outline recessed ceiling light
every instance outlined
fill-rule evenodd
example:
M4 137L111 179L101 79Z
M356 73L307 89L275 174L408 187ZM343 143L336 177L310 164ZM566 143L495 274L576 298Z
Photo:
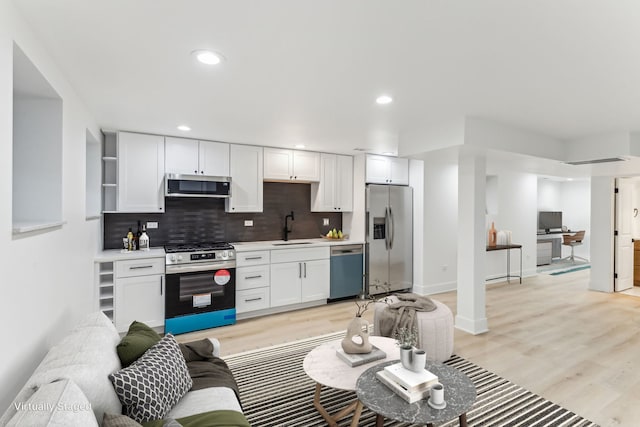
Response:
M306 148L305 147L305 145L303 144L297 144L296 143L295 148L300 149Z
M177 126L177 129L182 131L186 131L185 132L192 130L191 129L189 126L185 125L181 125Z
M384 152L381 154L390 156L396 154L393 152Z
M212 51L208 50L196 50L192 52L193 56L200 62L207 65L217 65L225 59L224 56L217 52Z
M391 97L387 95L381 95L376 99L376 103L380 104L382 105L391 103L393 101L392 97Z

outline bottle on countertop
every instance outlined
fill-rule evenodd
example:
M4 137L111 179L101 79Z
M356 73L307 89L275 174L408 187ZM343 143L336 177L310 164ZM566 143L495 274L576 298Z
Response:
M144 223L142 226L142 233L139 239L139 249L142 250L149 250L150 248L150 243L149 238L146 232L146 226Z
M140 248L139 240L142 233L141 232L141 221L138 220L137 223L137 231L135 236L134 237L134 248L135 250L139 250Z
M134 240L134 236L132 230L131 226L127 234L128 246L128 250L131 251L133 250Z

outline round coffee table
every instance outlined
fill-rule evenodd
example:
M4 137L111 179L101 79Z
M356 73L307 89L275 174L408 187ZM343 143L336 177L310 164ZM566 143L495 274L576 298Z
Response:
M329 426L336 426L338 420L353 412L353 416L351 426L357 427L362 409L362 404L358 399L334 415L329 414L320 402L320 395L322 386L351 391L356 391L356 382L362 373L374 365L399 358L399 349L394 339L385 337L369 336L370 343L385 352L388 357L355 367L351 367L336 355L336 350L341 348L341 339L322 344L308 353L303 362L303 367L306 374L317 383L314 398L314 406L327 422Z
M388 387L377 379L376 373L386 366L399 362L396 360L376 365L366 370L357 381L356 388L357 397L362 404L377 414L376 426L382 426L385 418L392 419L398 421L431 426L435 422L443 422L459 417L461 427L467 427L466 413L476 400L476 391L473 383L468 376L456 369L441 363L427 361L426 369L438 376L439 382L443 384L446 407L442 409L435 409L430 406L425 399L409 404Z

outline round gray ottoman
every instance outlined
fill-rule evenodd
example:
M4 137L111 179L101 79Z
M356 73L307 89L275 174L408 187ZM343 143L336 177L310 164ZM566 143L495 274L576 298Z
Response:
M444 304L432 298L437 308L429 312L416 312L416 322L418 329L418 341L416 347L425 350L427 354L427 358L432 361L443 362L450 358L453 353L454 326L453 321L453 315L450 309ZM385 308L387 304L383 302L375 302L374 327L373 335L380 335L379 330L379 315ZM394 295L387 297L389 302L392 303L399 301Z

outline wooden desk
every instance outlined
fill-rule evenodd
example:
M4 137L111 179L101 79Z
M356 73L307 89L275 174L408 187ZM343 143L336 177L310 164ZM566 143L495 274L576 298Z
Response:
M503 278L507 278L507 281L510 282L510 278L519 278L519 283L522 284L522 245L516 244L511 244L507 245L486 246L486 251L488 252L492 251L505 250L507 259L507 274L504 276L496 277L488 280L494 280ZM511 249L520 249L520 273L518 276L510 274L510 255Z

